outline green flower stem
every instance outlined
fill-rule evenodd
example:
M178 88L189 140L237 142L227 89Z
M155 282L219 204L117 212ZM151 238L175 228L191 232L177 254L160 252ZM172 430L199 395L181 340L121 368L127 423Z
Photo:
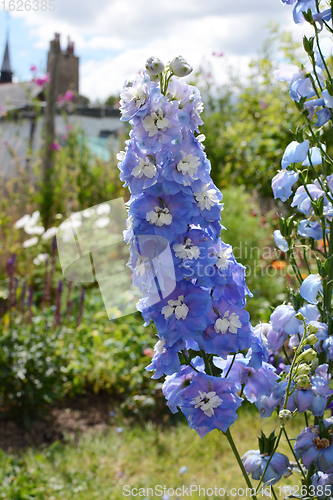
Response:
M234 454L236 459L243 474L245 480L248 487L253 491L254 489L251 482L249 477L246 471L243 463L233 439L231 435L230 429L229 429L225 432L221 431L226 437ZM255 495L251 495L251 499L257 500L257 492Z
M324 215L321 219L322 232L322 236L324 248L324 254L326 258L328 257L327 250L327 242L326 227L326 223Z
M319 35L318 28L316 24L314 24L315 34L316 41L318 50L321 57L330 83L332 83L332 78L330 74L330 72L328 68L324 57L321 50L319 40Z
M234 354L233 358L227 372L225 376L225 378L227 378L236 358L236 354Z
M288 401L290 394L290 390L291 384L293 377L293 372L295 367L297 363L297 359L299 355L301 352L303 346L303 342L305 338L306 334L306 325L305 321L303 321L304 325L304 332L302 338L298 347L295 353L291 366L288 376L288 385L287 385L285 401L282 409L286 409Z
M331 33L333 33L333 30L324 19L323 22L324 23L327 30Z
M309 197L311 201L315 201L312 196L308 189L307 184L307 182L302 171L300 171L299 174L299 176L304 187L306 192Z
M303 279L300 272L296 262L295 258L293 254L293 250L291 249L289 249L287 253L288 257L289 255L290 262L294 271L296 277L300 285L302 284L303 280Z
M329 269L327 277L327 281L325 289L324 298L324 305L328 323L328 335L332 335L333 331L332 330L332 303L333 281L333 264L332 260L333 250L333 218L330 224L330 236L328 254L331 258L331 260L329 263Z
M165 89L165 95L166 95L168 87L170 80L173 75L173 73L169 73L171 74L166 78Z
M204 361L206 373L212 376L213 376L213 372L211 363L211 359L209 355L208 357L206 353L204 350L200 350L202 357Z
M312 65L313 71L315 75L318 85L321 91L323 90L318 76L315 68L316 68L315 62L313 57L310 58ZM320 95L316 87L315 82L311 74L308 75L312 83L312 85L315 91L318 98L320 98Z
M305 245L304 244L302 250L303 256L303 258L305 262L307 269L309 273L310 274L311 274L311 270L307 259L306 252L307 249Z
M289 365L291 365L291 362L286 350L284 344L282 347L282 350L286 358L286 361L287 359Z
M191 363L191 358L185 354L185 353L184 349L182 352L185 360L186 365L191 367L195 372L200 373L198 369L194 367Z
M327 162L332 165L333 164L333 160L327 153L322 146L321 142L320 142L312 128L311 122L307 116L306 119L307 125L312 136L316 143L322 154L326 159Z
M278 500L274 489L272 485L271 487L271 491L275 500Z
M287 432L284 426L283 427L283 431L289 446L291 451L302 474L304 479L306 479L306 476L303 470L303 469L300 464L298 459L295 454L294 450L289 439Z
M311 158L311 156L308 151L308 157L311 169L313 171L314 175L318 181L320 185L321 188L330 199L330 201L333 201L333 200L330 195L330 191L325 187L322 180L318 174L313 164ZM324 170L324 174L326 178L326 170Z

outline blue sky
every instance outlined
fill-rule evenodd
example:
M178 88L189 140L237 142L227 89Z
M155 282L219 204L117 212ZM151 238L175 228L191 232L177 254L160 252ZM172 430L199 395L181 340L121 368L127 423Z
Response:
M21 81L28 80L31 75L29 69L33 63L44 73L48 47L55 31L61 34L62 47L65 48L68 34L75 43L75 52L80 58L80 92L92 99L104 99L112 93L118 93L124 80L132 78L144 65L146 59L153 54L166 62L178 54L183 55L196 70L203 63L211 65L216 82L223 82L228 64L234 66L241 73L245 73L249 61L259 50L267 34L265 27L269 21L274 20L287 29L291 29L301 42L303 28L292 23L292 7L282 5L281 0L238 0L234 2L227 0L159 0L99 0L93 3L86 0L54 0L55 12L12 12L9 19L11 58L16 78ZM2 61L5 42L7 14L0 10L0 57ZM225 53L223 58L212 57L212 51Z

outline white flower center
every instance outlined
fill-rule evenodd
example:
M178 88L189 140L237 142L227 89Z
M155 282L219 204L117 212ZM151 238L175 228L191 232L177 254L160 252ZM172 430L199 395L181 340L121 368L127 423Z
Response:
M125 151L121 151L117 153L116 157L119 161L123 161L124 160L126 155ZM88 208L87 210L89 210Z
M214 415L214 409L220 406L223 402L221 398L217 396L215 391L211 391L207 393L199 391L199 396L196 397L189 403L195 405L195 408L199 408L203 411L206 416L210 417Z
M203 190L199 193L194 193L194 195L198 204L200 209L203 210L205 209L210 210L213 205L219 201L216 195L216 191L217 192L214 188L208 189L209 185L210 184L206 184L202 189Z
M218 318L215 323L214 327L216 332L219 333L225 333L229 330L230 333L236 334L238 329L241 328L242 325L239 319L239 316L234 313L233 312L230 316L229 310L224 313L223 318Z
M193 179L195 178L195 173L196 175L200 164L200 161L198 157L194 156L191 154L186 155L185 151L181 151L183 158L177 165L176 169L184 175L188 175L187 174Z
M138 255L138 258L136 263L135 274L138 275L142 276L145 274L146 270L150 270L150 265L146 266L146 262L148 261L148 257L142 256L143 255Z
M194 259L198 259L200 254L200 250L198 246L192 245L190 237L189 239L188 237L185 243L186 244L177 244L173 245L173 249L175 252L176 257L180 258L184 260L186 259L190 260Z
M165 131L167 128L171 127L170 121L165 117L161 108L156 112L152 112L150 116L146 116L142 122L143 127L148 132L149 138L157 134L159 130Z
M156 343L154 347L154 351L161 355L163 353L165 342L166 344L165 338L161 337L163 338L161 339Z
M145 103L147 99L147 96L144 91L142 85L138 85L136 88L132 87L128 88L131 99L129 100L133 100L137 109L141 108Z
M219 258L216 264L216 265L220 270L224 270L228 268L229 262L229 258L231 257L232 253L232 249L229 247L222 249L214 255Z
M147 99L147 95L145 92L143 85L139 83L136 83L133 87L133 83L129 83L127 87L122 91L121 96L121 102L124 103L128 103L132 101L133 101L137 109L140 109L145 103Z
M157 171L156 167L152 161L151 161L147 156L146 161L141 158L139 159L139 163L132 171L132 175L137 178L142 178L140 177L145 176L151 179L155 176Z
M170 300L168 301L168 305L164 306L161 311L164 316L165 319L167 319L174 314L177 320L182 319L186 319L189 310L188 306L184 303L183 304L184 296L180 295L177 300Z
M169 225L171 224L172 220L172 216L170 213L168 208L162 208L157 206L146 214L146 219L150 224L154 224L158 226Z

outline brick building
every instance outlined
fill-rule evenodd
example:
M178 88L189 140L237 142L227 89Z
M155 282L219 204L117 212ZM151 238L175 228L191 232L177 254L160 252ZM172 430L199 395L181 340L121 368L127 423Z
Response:
M60 43L60 35L55 32L55 37L50 43L50 49L48 54L47 67L47 72L50 73L51 66L53 63L55 55L58 51L59 55L58 72L57 70L58 77L55 83L56 91L56 95L63 95L68 89L79 95L79 58L74 53L74 44L68 36L67 46L66 50L61 50Z

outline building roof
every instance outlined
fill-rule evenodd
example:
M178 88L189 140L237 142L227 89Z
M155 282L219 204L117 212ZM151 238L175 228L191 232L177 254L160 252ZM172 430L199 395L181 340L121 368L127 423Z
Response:
M0 110L4 108L16 108L24 106L31 104L32 99L37 97L41 94L42 88L34 82L32 80L31 82L19 83L2 83L0 86Z
M1 73L2 72L12 73L10 61L9 52L8 35L7 37L6 44L3 61L1 69Z

